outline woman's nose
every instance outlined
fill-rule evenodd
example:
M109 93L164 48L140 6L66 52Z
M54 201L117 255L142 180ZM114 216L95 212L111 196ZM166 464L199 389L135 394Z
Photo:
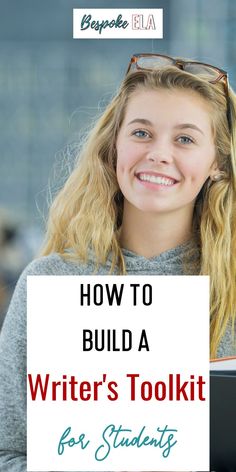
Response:
M172 150L170 146L166 146L160 147L157 146L151 150L147 153L147 159L152 162L154 162L158 164L163 163L172 163L173 161L173 159Z

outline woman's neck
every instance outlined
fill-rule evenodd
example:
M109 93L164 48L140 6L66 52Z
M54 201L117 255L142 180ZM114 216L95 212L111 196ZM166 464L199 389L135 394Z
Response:
M192 235L192 211L188 211L190 216L186 217L186 211L183 216L182 211L165 214L152 214L138 210L137 208L132 208L131 212L127 206L124 207L123 220L120 235L120 241L121 247L125 248L142 256L149 258L156 256L166 251L184 243L190 239Z

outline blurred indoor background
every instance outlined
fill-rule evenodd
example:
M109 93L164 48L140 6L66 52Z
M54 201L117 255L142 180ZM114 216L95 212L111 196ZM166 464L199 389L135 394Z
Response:
M216 65L228 71L231 85L236 89L236 2L231 0L129 0L123 1L83 0L1 0L0 31L0 101L1 105L0 122L1 132L0 153L0 320L4 316L13 288L20 273L27 263L37 255L42 241L49 203L52 196L61 186L72 166L81 138L91 123L112 96L124 74L130 57L135 52L156 52L187 57ZM164 40L72 40L72 9L81 7L94 8L164 8Z

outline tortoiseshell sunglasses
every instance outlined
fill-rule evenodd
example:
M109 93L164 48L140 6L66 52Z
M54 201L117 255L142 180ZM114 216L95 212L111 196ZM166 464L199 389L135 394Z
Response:
M145 53L147 54L134 54L131 58L127 71L127 73L132 69L136 69L138 70L143 69L147 70L151 70L164 66L173 65L180 69L184 70L194 75L204 75L204 78L213 84L221 80L223 81L226 95L228 95L228 75L226 71L218 68L209 64L193 61L188 61L159 54Z

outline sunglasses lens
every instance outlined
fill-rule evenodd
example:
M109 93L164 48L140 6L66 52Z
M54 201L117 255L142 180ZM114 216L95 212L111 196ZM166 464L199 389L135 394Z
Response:
M154 70L153 69L167 66L173 64L173 60L171 58L154 56L140 56L142 57L138 57L137 63L136 63L139 68L148 69Z
M203 64L189 63L185 63L184 68L185 71L191 73L191 74L200 76L205 79L210 81L211 80L217 79L219 76L219 72L217 69L213 69L215 68Z

